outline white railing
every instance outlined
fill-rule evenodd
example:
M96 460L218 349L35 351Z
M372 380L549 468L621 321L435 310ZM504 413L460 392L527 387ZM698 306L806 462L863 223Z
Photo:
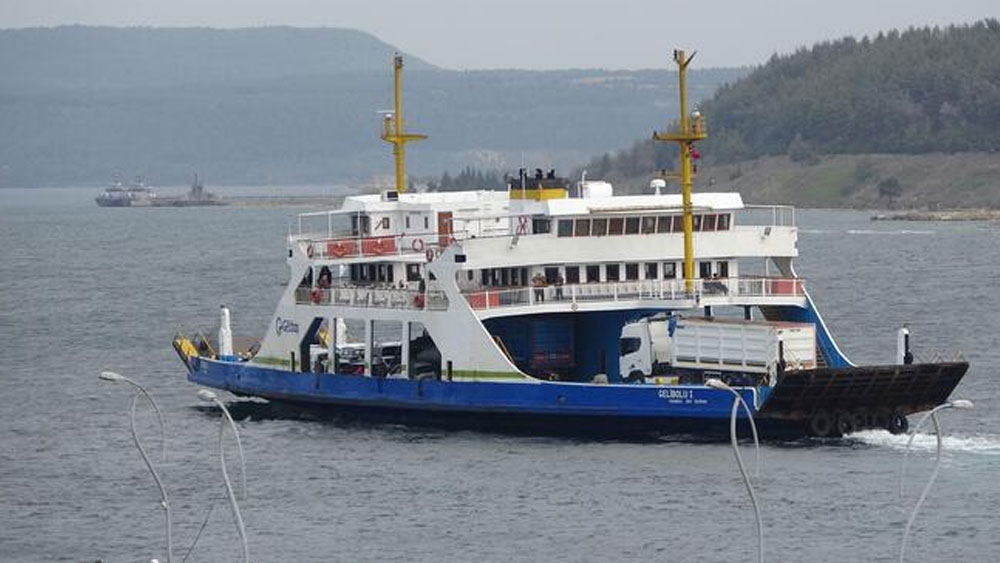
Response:
M687 295L683 279L657 280L643 280L578 284L559 286L472 290L463 292L472 309L485 310L497 308L534 306L556 303L573 303L632 301L658 301L699 300L717 297L746 298L781 297L804 297L804 280L799 278L741 277L736 278L702 279L693 280L693 294Z
M374 308L408 310L445 310L449 307L446 295L441 290L430 290L426 292L404 289L383 289L371 287L357 286L359 287L344 287L318 288L300 287L295 290L295 299L297 304L310 305L328 305L348 307Z

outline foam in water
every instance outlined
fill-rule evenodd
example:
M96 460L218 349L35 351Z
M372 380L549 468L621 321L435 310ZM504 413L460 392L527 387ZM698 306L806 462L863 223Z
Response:
M943 439L943 447L946 452L956 452L973 453L987 455L1000 455L1000 436L990 435L982 435L967 437L952 435L945 435ZM851 434L849 438L874 446L898 449L905 449L909 438L908 434L894 435L884 430L867 430ZM936 450L937 439L933 433L918 433L915 437L911 446L911 450L932 452Z
M896 230L888 231L861 229L849 229L845 232L849 234L878 235L931 235L936 233L934 231L926 230Z

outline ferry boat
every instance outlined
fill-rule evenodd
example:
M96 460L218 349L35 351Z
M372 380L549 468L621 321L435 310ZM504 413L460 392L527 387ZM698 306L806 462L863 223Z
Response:
M95 200L98 206L103 207L147 207L152 206L156 203L157 194L145 184L141 178L137 178L134 183L127 185L120 180L115 180L112 185L104 190Z
M339 209L299 215L286 243L290 279L263 338L251 346L233 346L228 309L223 307L218 338L177 333L173 342L192 382L233 393L384 420L500 431L597 435L727 435L734 390L750 406L763 437L838 436L866 427L906 431L906 416L944 403L969 366L965 361L913 363L904 332L897 364L856 367L840 350L793 265L798 253L794 208L783 206L750 206L736 193L691 193L695 143L708 135L702 115L687 113L684 78L691 56L675 51L680 81L680 120L675 132L654 134L656 139L680 145L680 193L666 193L663 179L654 180L647 195L619 195L608 181L563 179L553 173L521 171L505 190L423 193L406 191L404 144L424 137L403 130L400 97L401 57L395 57L395 109L385 119L382 139L394 146L396 189L347 197Z

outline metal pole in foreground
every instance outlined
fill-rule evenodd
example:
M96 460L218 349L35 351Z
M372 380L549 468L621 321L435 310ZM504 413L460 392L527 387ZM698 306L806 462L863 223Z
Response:
M710 379L705 382L706 386L715 389L726 390L735 395L730 420L730 437L739 470L753 506L756 520L758 540L758 563L764 563L763 530L761 513L758 501L751 482L744 465L739 449L736 428L737 415L742 404L750 421L754 439L756 452L756 472L759 479L759 443L757 431L751 410L738 392L728 385L717 379Z
M907 456L917 431L921 428L928 418L932 419L935 427L936 443L936 459L934 469L911 512L905 527L899 553L899 562L903 563L905 559L905 550L911 528L918 512L929 493L933 484L937 478L942 460L942 454L943 446L942 441L943 435L938 413L939 411L950 408L963 409L970 409L974 406L972 402L968 400L959 399L937 406L922 417L916 426L912 427L901 464L899 487L900 502L903 500L903 485Z
M198 396L201 400L213 403L220 408L224 416L223 420L220 420L219 437L219 452L221 468L235 523L239 534L244 562L249 563L249 551L244 524L231 483L226 466L223 444L224 430L227 420L235 436L241 459L244 499L246 494L245 459L237 428L228 410L213 392L203 389L198 392Z
M167 548L167 563L172 563L172 528L171 511L167 491L160 477L140 441L135 426L135 418L138 398L141 394L148 400L156 414L161 429L162 451L161 457L164 462L166 458L166 440L165 427L160 410L150 394L138 383L126 377L111 371L104 371L98 376L101 380L112 382L124 382L135 388L136 392L132 399L130 411L130 428L133 440L144 462L152 476L159 490L161 497L161 505L165 511Z

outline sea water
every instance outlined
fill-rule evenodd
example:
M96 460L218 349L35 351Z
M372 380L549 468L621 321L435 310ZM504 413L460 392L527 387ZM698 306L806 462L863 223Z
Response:
M159 466L173 501L175 561L180 561L208 515L206 525L188 561L238 560L238 538L223 493L217 446L218 417L199 401L169 343L177 327L214 329L220 304L231 306L235 334L261 335L287 280L285 234L302 208L107 209L94 206L92 189L0 190L0 421L0 561L145 561L166 558L159 495L131 442L128 427L129 388L97 380L100 370L112 369L140 381L158 399L168 424L168 459ZM519 437L289 418L256 403L233 402L247 456L248 498L241 503L254 561L517 562L556 561L751 561L757 548L753 515L728 444L639 443ZM940 478L916 522L908 552L910 561L990 562L1000 560L1000 394L997 383L1000 227L990 223L872 223L865 212L798 211L800 258L795 262L843 350L858 363L892 363L895 353L895 330L907 322L918 359L963 355L973 366L953 396L975 400L975 410L943 412L946 454ZM869 430L838 441L765 445L758 494L764 512L767 560L792 562L894 561L909 508L932 467L935 438L921 434L908 463L907 499L899 503L896 480L906 438ZM159 451L154 418L140 408L139 430L151 452ZM238 463L230 451L231 475Z

